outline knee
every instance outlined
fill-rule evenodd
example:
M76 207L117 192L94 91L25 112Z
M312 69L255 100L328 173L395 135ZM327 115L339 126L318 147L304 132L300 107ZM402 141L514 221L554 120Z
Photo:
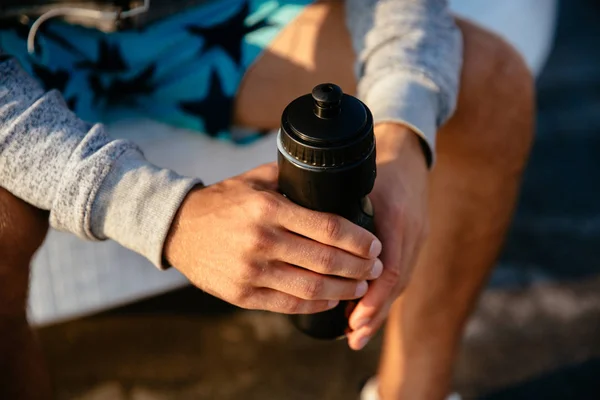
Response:
M459 137L465 137L464 147L471 154L479 154L490 163L497 161L505 165L509 164L522 168L527 157L533 140L534 100L534 80L521 55L508 43L496 35L474 24L459 19L457 23L463 33L464 49L463 67L461 75L461 83L457 107L455 114L447 126L454 131L449 140L460 140Z
M457 23L463 34L464 50L463 65L457 113L468 110L474 111L489 108L488 112L493 109L505 115L508 111L511 114L533 113L534 79L521 54L513 47L503 39L493 33L467 21L458 20ZM513 107L518 110L514 112L510 112Z
M38 209L17 198L4 189L0 187L0 316L14 315L23 313L27 294L29 275L29 264L34 254L41 245L48 230L48 217L47 212Z

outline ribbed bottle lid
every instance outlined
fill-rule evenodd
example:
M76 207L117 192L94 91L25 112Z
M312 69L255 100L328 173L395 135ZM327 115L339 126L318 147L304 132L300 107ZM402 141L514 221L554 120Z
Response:
M300 97L289 104L282 114L281 135L281 145L288 154L300 162L308 165L322 167L338 167L354 163L370 153L374 145L373 120L370 111L361 101L354 97L344 94L339 86L329 83L317 85L311 93Z

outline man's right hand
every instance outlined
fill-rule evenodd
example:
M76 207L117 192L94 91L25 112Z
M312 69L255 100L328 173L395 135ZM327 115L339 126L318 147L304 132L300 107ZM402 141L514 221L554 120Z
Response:
M293 203L277 192L277 168L275 164L267 164L241 175L207 187L192 190L183 202L173 223L163 250L167 261L181 272L197 287L228 302L244 308L265 310L288 314L321 312L336 306L338 301L362 297L367 290L367 281L380 277L383 267L378 258L382 245L373 234L343 218L335 215L308 210Z

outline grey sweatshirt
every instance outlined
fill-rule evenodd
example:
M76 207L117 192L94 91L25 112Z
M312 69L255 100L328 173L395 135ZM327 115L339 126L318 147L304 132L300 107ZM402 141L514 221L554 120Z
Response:
M111 239L144 256L161 269L163 245L172 221L182 201L191 188L201 183L199 179L181 176L173 171L157 167L146 161L140 149L130 141L111 138L101 124L91 125L79 119L70 111L57 91L44 92L38 84L24 72L15 60L0 53L0 185L18 197L39 208L49 210L51 226L89 240ZM445 0L346 0L347 24L357 56L355 68L359 83L358 94L371 109L376 122L393 121L409 126L428 143L432 156L437 128L451 115L455 107L462 56L462 40Z

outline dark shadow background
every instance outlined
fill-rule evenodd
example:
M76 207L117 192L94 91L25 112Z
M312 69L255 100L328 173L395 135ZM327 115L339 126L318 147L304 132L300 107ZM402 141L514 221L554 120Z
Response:
M524 182L519 208L502 260L506 264L512 264L515 268L500 267L491 282L495 286L526 284L544 279L555 280L583 278L600 273L600 253L600 2L592 0L570 0L561 2L559 21L554 49L538 82L538 125L536 141Z
M598 278L600 269L600 3L592 0L570 0L561 2L555 46L547 65L538 81L538 125L536 142L526 174L518 211L499 265L492 277L490 287L470 327L472 333L477 323L488 325L488 344L478 343L477 335L467 333L458 380L466 393L488 393L488 400L522 399L600 399L600 301L600 284ZM469 382L467 360L482 369ZM492 391L484 382L503 383ZM504 380L497 375L513 378ZM479 349L481 353L469 355Z

